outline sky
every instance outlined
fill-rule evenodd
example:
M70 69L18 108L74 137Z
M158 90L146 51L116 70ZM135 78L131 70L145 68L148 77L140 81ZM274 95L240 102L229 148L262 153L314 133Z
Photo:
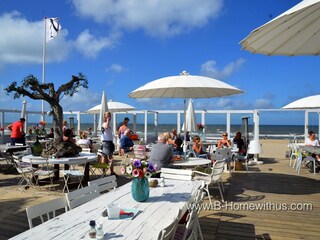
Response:
M87 76L89 83L89 89L81 89L72 97L63 97L61 101L64 111L85 111L101 102L102 91L106 91L107 99L127 103L139 110L167 110L183 109L183 101L179 99L133 99L128 96L131 91L153 80L163 77L177 75L184 70L191 74L212 77L241 89L245 93L228 97L194 100L194 108L198 110L205 109L232 109L236 110L265 109L277 109L297 99L319 93L320 58L316 56L267 56L242 50L240 42L253 30L300 2L300 0L127 0L64 0L50 1L30 0L26 1L12 0L0 0L0 28L2 32L0 40L0 109L21 109L22 99L27 99L27 109L41 110L41 101L35 101L27 98L13 99L13 94L7 95L4 90L13 81L20 83L27 75L32 74L41 81L42 77L44 26L44 17L58 17L62 28L57 37L46 44L46 82L53 82L56 87L69 81L72 75L76 75L80 72ZM267 124L280 123L296 124L294 115L282 116L278 112L263 120Z

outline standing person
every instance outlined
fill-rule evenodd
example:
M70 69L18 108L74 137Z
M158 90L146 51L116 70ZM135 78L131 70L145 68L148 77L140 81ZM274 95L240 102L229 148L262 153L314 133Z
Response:
M11 145L15 145L17 143L23 143L21 144L25 145L25 135L24 128L25 118L20 118L20 120L13 123L8 126L8 128L11 132Z
M102 133L101 137L102 145L102 154L103 154L101 162L104 163L109 163L110 165L110 169L111 175L117 175L114 171L113 154L115 147L113 141L113 135L110 122L111 122L111 112L106 112L105 115L105 121L102 126Z
M121 139L124 135L126 129L128 129L128 124L130 120L128 117L125 117L123 121L117 130L118 136L117 142L118 152L121 157L123 154L121 150L120 143Z

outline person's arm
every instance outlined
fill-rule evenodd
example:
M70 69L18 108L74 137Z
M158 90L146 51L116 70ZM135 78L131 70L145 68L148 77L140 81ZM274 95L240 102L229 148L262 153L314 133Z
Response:
M218 142L217 148L221 148L222 142L220 139Z
M231 147L231 140L227 140L227 147Z
M11 131L12 131L12 124L11 124L6 127Z

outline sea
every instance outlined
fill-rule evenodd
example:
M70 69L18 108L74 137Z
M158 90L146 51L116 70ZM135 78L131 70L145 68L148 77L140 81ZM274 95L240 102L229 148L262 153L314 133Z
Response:
M289 139L289 140L294 138L299 139L299 138L304 139L304 125L260 125L259 131L259 135L261 139ZM205 132L206 136L221 137L221 134L226 131L226 124L207 124L205 127ZM169 132L173 129L177 128L177 124L158 124L158 133ZM233 137L237 131L241 131L243 134L244 128L240 125L234 124L230 126L230 137ZM148 124L148 138L154 138L156 130L154 124ZM144 136L144 124L136 124L136 133L140 136ZM94 129L93 123L81 123L81 130L86 131L88 127ZM317 133L318 133L318 125L308 125L309 129ZM248 126L249 137L253 135L253 124ZM52 126L52 123L48 123L45 130L49 130ZM128 123L129 128L133 130L133 124ZM197 131L192 134L198 134L201 132ZM34 125L29 122L28 127ZM78 127L74 126L75 130Z

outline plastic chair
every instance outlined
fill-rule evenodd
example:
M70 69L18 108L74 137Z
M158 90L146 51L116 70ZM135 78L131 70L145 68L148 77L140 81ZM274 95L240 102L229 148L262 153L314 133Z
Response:
M117 186L117 180L115 175L111 175L111 176L106 177L94 180L88 182L88 186L90 186L94 184L98 185L99 188L98 189L100 193L101 193L107 190L111 189L115 189Z
M188 169L181 169L165 168L161 168L160 170L161 174L161 178L173 179L184 180L192 180L192 176L193 174L192 170Z
M69 209L72 209L89 201L99 196L100 194L98 185L94 184L90 186L89 186L76 190L72 192L66 193L66 198L67 204Z
M170 240L174 239L176 232L176 231L178 224L178 218L175 218L168 226L161 230L161 231L158 236L158 240ZM180 211L179 212L180 214ZM179 214L178 215L179 217Z
M210 203L211 206L212 204L211 198L209 190L209 185L214 184L216 183L218 187L220 194L222 203L224 200L223 194L224 190L222 181L221 176L223 172L224 166L224 161L215 161L211 170L211 174L201 172L197 171L193 171L193 173L196 175L192 178L195 180L201 180L205 182L204 190L207 193Z
M79 170L75 169L75 166L81 164L85 164L87 161L87 157L82 157L84 158L70 158L69 161L69 165L73 166L72 167L72 169L68 170L64 170L62 171L64 179L64 187L62 191L63 192L64 192L66 188L68 193L69 191L68 182L71 177L75 177L78 178L79 184L77 189L81 188L79 187L83 188L82 181L82 180L84 176L84 172L83 172Z
M32 220L38 217L40 217L42 223L46 221L44 219L49 220L55 217L56 217L56 211L64 208L65 212L68 211L67 204L65 197L61 197L61 198L54 199L43 203L26 208L26 210L29 226L30 230L33 226ZM46 218L44 218L45 214Z
M21 190L23 191L29 187L35 187L34 183L33 185L34 177L34 171L37 170L30 165L32 164L27 164L19 161L21 160L14 158L13 157L14 165L18 173L20 174L21 178L18 183L17 185L19 190ZM20 187L25 181L26 183L24 189L20 189Z
M52 167L51 169L49 166L48 159L43 158L43 159L40 160L41 164L40 162L39 164L39 158L30 158L30 162L31 166L35 166L35 165L39 166L34 170L34 178L36 181L36 186L40 187L39 186L39 181L43 179L49 178L51 184L50 189L52 185L53 187L53 180L55 171L58 171ZM45 161L45 163L42 162Z

